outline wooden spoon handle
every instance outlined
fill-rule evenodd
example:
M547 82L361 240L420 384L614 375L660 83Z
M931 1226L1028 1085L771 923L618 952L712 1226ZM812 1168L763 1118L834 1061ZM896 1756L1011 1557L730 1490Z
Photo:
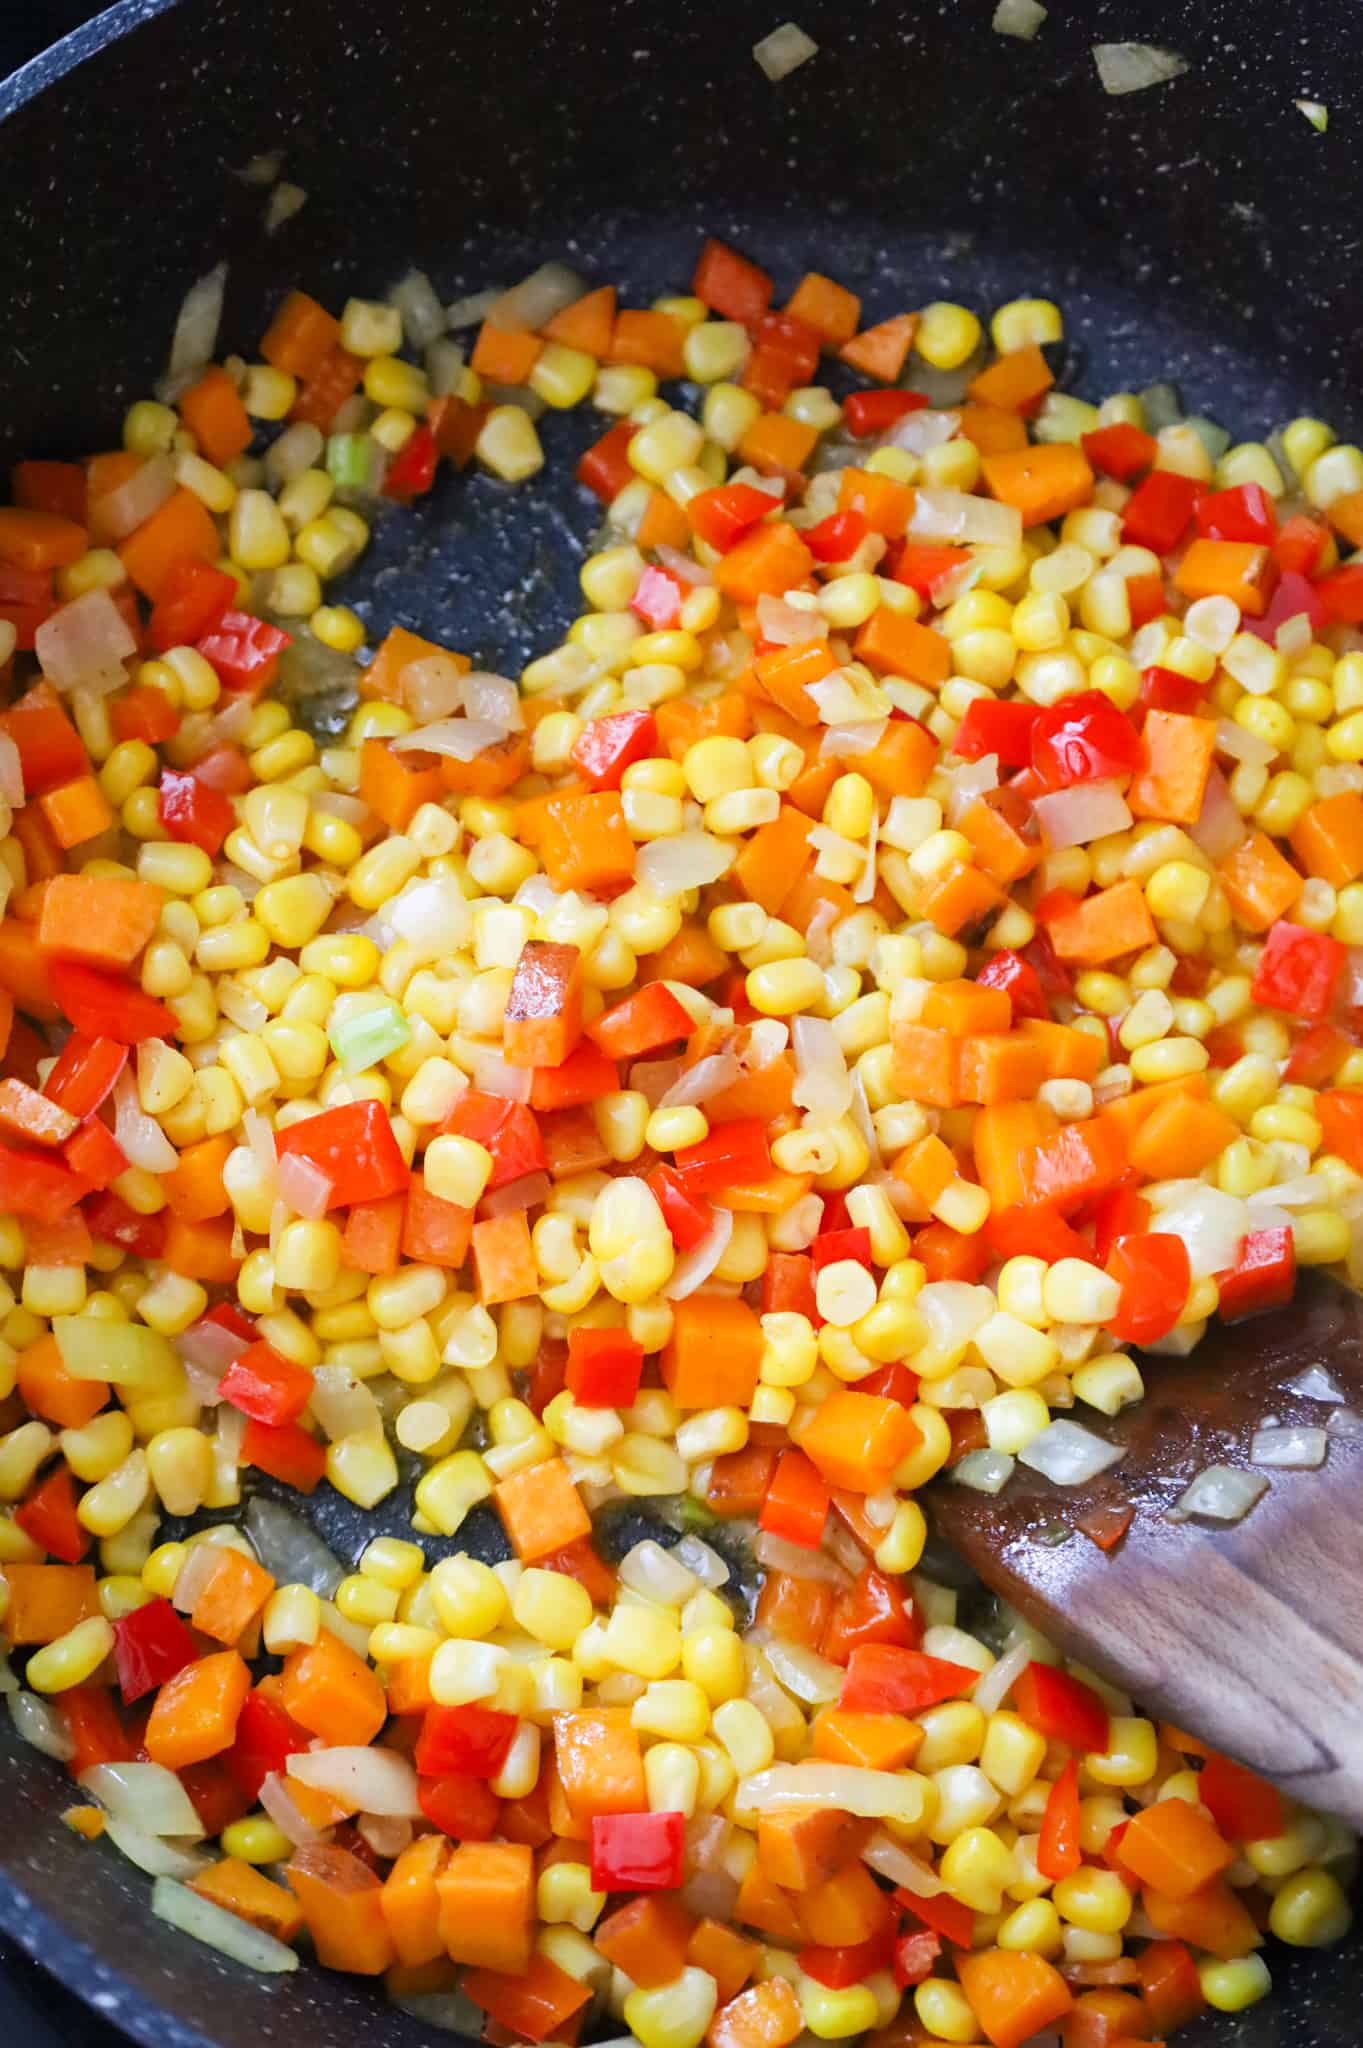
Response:
M1229 1329L1216 1324L1189 1359L1143 1358L1147 1397L1102 1432L1127 1447L1124 1461L1085 1486L1060 1487L1020 1466L1002 1495L991 1498L948 1483L935 1488L934 1514L939 1529L990 1586L1066 1651L1107 1673L1150 1709L1232 1754L1300 1799L1363 1827L1363 1432L1332 1434L1326 1465L1316 1470L1273 1470L1270 1489L1240 1524L1170 1523L1165 1512L1197 1473L1210 1464L1245 1465L1252 1431L1270 1418L1321 1426L1335 1410L1292 1394L1286 1385L1311 1364L1325 1366L1354 1408L1363 1409L1363 1300L1318 1275L1306 1275L1291 1306ZM1059 1544L1036 1540L1103 1508L1135 1507L1131 1529L1110 1554L1077 1531Z

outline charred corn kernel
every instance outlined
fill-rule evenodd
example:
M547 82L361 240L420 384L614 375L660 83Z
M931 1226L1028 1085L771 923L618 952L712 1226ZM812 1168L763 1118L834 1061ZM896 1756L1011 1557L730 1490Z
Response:
M262 1632L265 1648L271 1655L286 1655L295 1649L317 1641L321 1626L321 1605L316 1593L300 1583L277 1587L266 1603L262 1619Z
M1140 1717L1116 1715L1111 1717L1108 1749L1101 1753L1091 1753L1085 1757L1085 1771L1099 1784L1128 1788L1143 1783L1155 1774L1157 1759L1157 1737L1153 1723Z
M954 2043L970 2043L976 2040L980 2031L972 2010L960 1986L955 1980L931 1976L916 1986L912 1993L915 2013L926 2033L936 2039Z
M113 1648L115 1640L113 1628L106 1617L99 1615L81 1621L61 1636L32 1653L27 1664L26 1685L39 1694L59 1693L89 1682Z
M979 349L982 339L982 327L977 317L970 309L952 302L934 302L922 309L913 339L914 352L934 369L951 370L961 367Z
M1214 2009L1227 2012L1243 2011L1265 1997L1271 1988L1271 1978L1267 1965L1257 1953L1230 1961L1204 1960L1199 1966L1199 1975L1203 1996Z

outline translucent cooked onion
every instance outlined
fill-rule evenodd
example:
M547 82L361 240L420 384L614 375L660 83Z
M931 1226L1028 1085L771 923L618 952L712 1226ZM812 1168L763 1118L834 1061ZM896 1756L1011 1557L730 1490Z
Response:
M670 1300L684 1299L695 1293L712 1274L722 1259L732 1238L734 1227L733 1212L722 1207L716 1207L711 1225L704 1238L676 1261L671 1274L661 1291L664 1298Z
M1125 1453L1122 1447L1108 1442L1082 1426L1066 1419L1054 1421L1018 1453L1019 1461L1062 1486L1083 1484L1122 1459Z
M312 1414L329 1439L334 1442L346 1437L369 1434L382 1429L382 1414L368 1383L357 1378L347 1367L322 1365L315 1369L310 1406Z
M819 752L822 759L873 752L882 742L889 723L888 717L828 726L822 733Z
M81 1772L76 1781L110 1816L130 1822L150 1834L198 1839L204 1835L204 1827L180 1780L166 1767L150 1762L124 1762L95 1765Z
M967 1453L952 1467L949 1475L951 1482L982 1493L997 1494L1005 1487L1015 1467L1015 1459L1009 1454L982 1448Z
M296 1216L311 1219L320 1218L326 1213L334 1187L332 1179L315 1164L300 1154L290 1153L278 1161L277 1176L281 1198Z
M48 1700L27 1690L19 1689L7 1692L6 1700L11 1719L18 1734L26 1743L60 1762L69 1762L76 1754L75 1746L55 1708Z
M144 461L125 482L95 501L92 510L102 528L115 541L125 538L154 513L172 496L177 486L173 463L168 455L156 455Z
M228 266L223 261L196 281L187 293L178 312L168 363L168 375L173 378L206 366L214 357L222 314Z
M944 1354L960 1351L995 1311L996 1302L989 1289L958 1281L930 1282L920 1290L913 1304L928 1326L929 1341L935 1350Z
M879 1875L885 1877L897 1886L922 1899L940 1895L946 1888L943 1882L929 1866L883 1832L876 1831L862 1852L862 1860Z
M818 681L806 686L808 694L818 710L823 724L840 728L849 724L879 722L887 719L892 704L884 689L870 678L869 674L854 665L832 671Z
M7 734L0 734L0 800L15 810L25 803L25 795L21 760L15 741Z
M174 1338L175 1348L186 1367L193 1366L220 1379L230 1364L256 1340L251 1336L242 1335L218 1322L202 1319Z
M115 1139L130 1164L156 1174L163 1174L173 1171L178 1162L178 1154L159 1124L142 1110L135 1081L129 1067L125 1066L115 1084Z
M307 202L308 194L306 189L290 181L281 180L270 192L264 216L264 230L267 235L272 235L299 212Z
M472 926L471 906L453 875L435 875L411 882L386 908L387 919L394 933L430 959L454 952L467 942Z
M1346 1399L1344 1391L1327 1368L1319 1364L1312 1364L1288 1384L1287 1390L1295 1393L1304 1398L1323 1403L1341 1403Z
M828 1704L839 1697L846 1675L844 1668L824 1658L805 1646L787 1643L776 1637L766 1644L766 1657L777 1679L792 1695L808 1704Z
M656 896L671 899L719 880L733 864L737 850L736 845L699 830L691 830L670 838L655 840L640 847L636 863L637 882Z
M651 1108L660 1107L665 1097L684 1071L680 1059L635 1062L629 1070L628 1081L630 1089L644 1094Z
M329 1838L329 1830L320 1830L305 1818L288 1790L284 1779L277 1772L271 1772L263 1779L258 1795L261 1807L295 1846L302 1847L323 1842Z
M210 1859L206 1853L172 1839L152 1834L120 1818L108 1818L101 1838L113 1844L124 1857L145 1873L156 1878L167 1878L190 1881L208 1866Z
M172 1603L180 1614L187 1614L192 1611L209 1580L216 1570L221 1559L221 1545L201 1540L190 1547L177 1574L171 1595Z
M819 46L795 23L787 21L753 46L753 56L759 67L770 82L779 82L817 54Z
M1158 1231L1182 1238L1188 1252L1192 1278L1197 1279L1225 1271L1236 1263L1242 1240L1255 1225L1254 1212L1240 1199L1201 1183L1192 1183L1192 1192L1181 1194L1168 1203L1158 1202Z
M1309 1469L1321 1466L1327 1456L1328 1441L1326 1429L1318 1426L1285 1426L1261 1427L1253 1436L1250 1448L1250 1461L1254 1466L1288 1469Z
M444 332L446 325L445 310L427 274L417 269L412 269L389 291L388 300L402 315L404 340L419 349L425 349Z
M756 1538L753 1545L753 1554L757 1562L766 1569L784 1572L794 1577L825 1582L840 1586L846 1586L848 1575L842 1565L825 1551L798 1545L764 1530Z
M562 262L552 261L538 268L518 284L494 298L483 316L494 326L511 331L537 331L558 313L584 296L588 288L584 280Z
M168 1875L157 1875L151 1894L152 1914L184 1933L233 1960L262 1973L283 1974L299 1969L299 1956L293 1948Z
M995 33L1027 40L1034 38L1047 17L1048 10L1036 0L999 0L991 24Z
M1267 766L1277 755L1277 747L1229 718L1223 717L1217 720L1216 746L1218 751L1252 766Z
M449 718L462 707L464 675L459 663L448 653L436 653L408 662L398 673L398 687L401 704L422 725Z
M918 456L925 454L951 440L960 428L960 414L955 412L925 408L906 415L894 425L887 437L889 444Z
M1202 806L1198 817L1189 828L1190 835L1201 851L1213 862L1221 861L1248 835L1249 828L1232 797L1225 777L1219 768L1213 764L1206 784Z
M464 762L470 761L490 747L498 744L508 736L505 725L462 717L448 717L399 736L391 743L396 750L432 752Z
M503 1060L500 1055L489 1050L475 1055L474 1086L481 1092L496 1095L502 1099L525 1103L530 1099L533 1076L532 1069L513 1067Z
M361 1814L354 1823L361 1837L376 1854L386 1858L395 1858L409 1846L414 1834L412 1820L404 1817Z
M1039 795L1033 799L1033 807L1052 851L1060 851L1129 829L1133 821L1126 799L1117 784L1111 781L1094 781L1075 785L1053 793Z
M618 1575L620 1582L630 1589L666 1606L680 1607L696 1593L700 1583L677 1554L652 1539L645 1539L632 1547L619 1562Z
M734 1052L726 1050L704 1056L689 1067L683 1067L661 1097L658 1106L664 1108L679 1106L700 1106L734 1084L741 1077L742 1069Z
M503 294L491 289L484 289L452 301L446 308L445 315L446 324L450 329L461 330L480 325L488 316L492 308Z
M924 488L915 490L913 511L908 530L911 540L936 540L1014 548L1022 542L1022 518L1017 508L951 488Z
M1115 42L1090 46L1103 91L1112 97L1143 90L1170 81L1189 70L1188 61L1172 50L1138 42Z
M1235 1524L1244 1517L1268 1489L1269 1482L1259 1474L1214 1464L1199 1473L1168 1513L1167 1520L1182 1521L1194 1516Z
M480 1214L486 1217L522 1212L547 1200L553 1185L548 1173L535 1171L504 1184L483 1197L480 1206Z
M713 570L698 562L690 555L661 543L654 551L659 564L667 569L679 581L691 587L704 587L713 586L715 579Z
M83 690L99 697L121 687L128 681L123 663L137 651L136 639L107 589L95 588L59 607L37 628L33 647L47 679L60 691Z
M818 1124L832 1123L851 1109L853 1090L846 1060L831 1023L827 1020L799 1014L793 1021L791 1035L798 1075L793 1090L793 1100L801 1108L809 1112Z
M808 609L791 604L786 599L767 594L758 597L756 609L759 629L763 638L775 645L796 646L828 638L828 621L818 609Z
M507 731L520 731L525 725L517 685L508 678L491 672L474 670L464 675L461 680L463 707L471 722L482 721L500 726Z
M289 1778L324 1793L351 1810L387 1816L416 1817L420 1812L416 1773L410 1761L391 1750L367 1745L349 1745L296 1753L288 1756L286 1768Z
M889 1818L912 1827L923 1813L922 1781L912 1774L887 1772L831 1763L778 1764L739 1781L734 1797L737 1810L747 1813L779 1812L802 1806L834 1808L861 1818Z
M947 809L950 822L955 824L980 797L998 787L999 777L998 772L999 762L997 754L988 754L951 772Z
M1017 1680L1033 1659L1032 1645L1024 1640L1014 1645L983 1674L972 1691L972 1702L988 1715L1000 1708Z
M686 1534L671 1553L676 1562L683 1566L704 1586L711 1590L717 1590L728 1582L731 1576L730 1569L718 1552L694 1534Z

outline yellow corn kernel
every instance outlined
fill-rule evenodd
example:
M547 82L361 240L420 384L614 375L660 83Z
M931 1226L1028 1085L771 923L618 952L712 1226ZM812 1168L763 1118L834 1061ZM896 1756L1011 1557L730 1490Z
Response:
M287 1655L294 1649L316 1642L321 1629L321 1606L317 1594L302 1584L289 1584L277 1588L266 1603L262 1619L262 1634L265 1647L271 1655Z
M913 342L914 352L931 366L942 371L960 368L979 349L982 339L982 328L976 315L967 307L950 302L932 302L921 311Z
M915 2013L927 2033L937 2039L953 2043L972 2043L977 2039L980 2031L972 2009L959 1984L953 1979L930 1977L916 1986L912 1994Z
M101 1614L80 1622L61 1636L32 1653L27 1664L26 1685L39 1694L59 1693L88 1682L114 1647L114 1631L108 1619Z
M1228 2012L1243 2011L1267 1995L1271 1987L1270 1973L1261 1956L1253 1954L1242 1958L1228 1961L1204 1960L1199 1967L1200 1986L1207 2003L1217 2010Z
M1120 1934L1132 1911L1132 1895L1116 1872L1089 1865L1056 1882L1051 1895L1054 1905L1064 1921L1091 1934L1107 1935Z
M1108 1749L1104 1752L1090 1754L1085 1759L1085 1770L1099 1784L1121 1787L1138 1786L1154 1776L1157 1763L1157 1737L1153 1723L1141 1717L1114 1715L1110 1720Z

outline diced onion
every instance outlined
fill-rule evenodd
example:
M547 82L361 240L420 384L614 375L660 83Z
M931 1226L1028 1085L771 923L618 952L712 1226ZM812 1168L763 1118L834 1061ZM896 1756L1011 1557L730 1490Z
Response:
M426 273L413 268L388 293L389 303L397 308L402 316L404 340L419 349L425 349L444 332L446 325L445 310Z
M774 645L796 646L828 638L828 621L819 610L797 607L783 598L764 593L757 598L758 626L763 638Z
M1023 527L1019 509L952 488L917 488L908 532L910 539L952 541L1013 548L1021 543Z
M171 1839L149 1833L122 1819L108 1818L101 1838L110 1841L131 1863L152 1877L191 1880L207 1867L210 1859L205 1853Z
M959 1353L995 1311L997 1303L989 1289L965 1282L948 1280L927 1283L915 1298L915 1307L927 1325L929 1340L934 1349L944 1354Z
M1329 119L1329 109L1325 103L1307 99L1295 99L1293 105L1319 134L1327 132Z
M475 1056L474 1085L481 1092L495 1095L506 1100L527 1103L530 1099L533 1077L532 1069L512 1067L495 1052L481 1051Z
M928 1898L940 1895L946 1888L943 1882L929 1866L883 1832L876 1831L862 1852L862 1859L878 1874L917 1897Z
M1000 0L991 22L995 33L1027 40L1034 38L1047 17L1049 9L1039 4L1039 0Z
M717 1590L728 1582L731 1576L730 1569L718 1552L696 1535L687 1533L675 1547L672 1553L677 1562L685 1567L704 1586L711 1590Z
M0 800L14 809L20 808L25 802L25 794L21 758L14 740L7 734L0 734Z
M1168 1520L1181 1521L1194 1516L1235 1524L1244 1517L1268 1489L1269 1481L1258 1474L1220 1465L1213 1465L1200 1472L1168 1512Z
M199 1368L219 1381L229 1365L256 1341L252 1336L242 1335L218 1322L201 1319L174 1339L176 1351L187 1367Z
M60 691L83 689L98 697L123 686L128 679L123 664L137 649L136 639L107 589L98 586L58 608L37 628L33 647L47 679Z
M779 82L817 54L819 46L794 22L786 22L753 46L753 57L770 82Z
M799 1578L826 1582L841 1586L846 1584L848 1575L838 1561L823 1551L796 1544L764 1530L756 1538L753 1545L753 1554L757 1562L766 1569L780 1571Z
M537 331L558 313L584 296L588 287L583 279L561 262L554 261L542 265L518 284L494 299L483 315L492 326L511 331Z
M853 724L885 721L892 707L892 701L883 687L873 681L866 672L854 665L834 670L818 681L806 686L808 694L818 710L822 724L839 728Z
M204 367L214 357L222 314L228 266L223 261L196 281L187 292L177 316L168 363L168 375L173 378Z
M952 1467L949 1475L952 1482L972 1490L988 1494L998 1494L1005 1487L1015 1468L1015 1459L1009 1454L982 1448L967 1453Z
M465 944L471 930L473 911L454 876L436 875L413 881L385 909L393 932L428 959L452 953Z
M312 1219L320 1218L326 1213L334 1188L333 1180L313 1162L298 1153L288 1153L278 1162L277 1175L281 1198L297 1216Z
M878 884L878 844L881 826L879 806L873 806L867 838L865 858L862 873L853 886L853 900L859 904L869 903L873 900Z
M267 235L272 235L283 225L297 214L307 202L308 194L306 189L290 181L281 180L270 192L264 216L264 230Z
M645 1539L632 1547L619 1562L618 1575L620 1582L628 1588L666 1606L680 1607L696 1593L699 1581L674 1551L668 1549L653 1539Z
M1056 792L1039 795L1033 799L1033 807L1053 851L1060 851L1129 829L1133 821L1126 799L1114 781L1094 781L1076 784Z
M853 1091L846 1060L831 1023L827 1020L801 1014L794 1018L791 1033L797 1071L792 1098L799 1107L809 1112L818 1125L830 1124L847 1113L851 1107Z
M733 1051L726 1050L704 1056L689 1067L683 1067L661 1097L657 1106L664 1108L680 1106L700 1106L738 1081L742 1072L739 1060Z
M845 1670L805 1646L772 1639L766 1645L767 1659L779 1682L794 1696L808 1704L826 1704L838 1699L846 1676Z
M226 1402L220 1404L215 1418L214 1439L214 1456L219 1467L229 1467L234 1470L239 1466L247 1418L243 1412Z
M1190 835L1201 851L1213 862L1221 861L1247 836L1249 828L1232 797L1225 777L1217 766L1213 765L1206 784L1199 818L1189 827Z
M906 415L894 425L887 437L888 443L919 457L951 440L960 428L960 416L957 412L924 408Z
M19 1736L28 1744L60 1762L68 1762L76 1755L75 1745L66 1730L56 1709L48 1700L27 1690L18 1689L7 1692L6 1699L11 1719Z
M1322 1175L1308 1173L1275 1183L1266 1189L1253 1191L1246 1199L1252 1211L1270 1207L1286 1209L1311 1207L1330 1203L1330 1185Z
M202 1540L191 1546L178 1572L171 1594L172 1603L179 1613L188 1614L192 1611L205 1587L221 1562L221 1545Z
M661 1291L664 1299L677 1300L688 1298L711 1276L723 1257L733 1236L734 1220L732 1210L716 1207L711 1225L704 1238L676 1261L671 1274Z
M420 1814L416 1773L410 1761L392 1750L366 1745L351 1745L294 1753L287 1758L288 1777L326 1794L353 1811L412 1818Z
M1304 1398L1323 1403L1342 1403L1346 1397L1343 1389L1326 1367L1320 1364L1312 1364L1287 1385L1287 1391L1293 1392Z
M1180 1237L1187 1248L1192 1278L1197 1279L1225 1271L1235 1264L1242 1242L1255 1222L1254 1213L1238 1198L1201 1183L1192 1183L1192 1193L1180 1194L1167 1203L1156 1200L1159 1232Z
M412 1820L404 1817L361 1814L356 1821L357 1830L361 1837L375 1853L385 1858L394 1858L410 1845L414 1832Z
M321 1365L314 1372L310 1406L312 1414L329 1439L334 1442L346 1437L373 1433L382 1429L382 1414L368 1383L357 1378L348 1367Z
M299 1969L299 1957L296 1951L270 1934L167 1875L157 1875L150 1900L154 1916L234 1961L263 1973L282 1974Z
M654 551L659 564L667 569L679 581L691 587L708 587L714 585L715 579L713 570L698 562L688 554L661 543Z
M785 1811L802 1806L834 1808L861 1818L892 1818L912 1827L923 1813L922 1781L912 1773L895 1773L835 1764L809 1763L780 1764L740 1780L734 1795L736 1809L747 1814Z
M271 1772L263 1779L258 1795L260 1806L297 1848L328 1840L328 1831L320 1830L305 1818L288 1790L284 1779L276 1772Z
M1126 1456L1122 1447L1106 1441L1080 1425L1065 1419L1054 1421L1018 1453L1019 1461L1049 1478L1057 1485L1082 1485Z
M449 717L399 736L391 743L396 750L428 751L464 762L471 761L491 746L498 744L506 737L507 729L504 725L462 717Z
M974 1687L971 1697L974 1704L987 1714L992 1714L1000 1708L1017 1680L1033 1659L1033 1646L1024 1639L1012 1647L985 1672Z
M680 1059L638 1061L629 1068L628 1080L630 1089L644 1094L651 1108L657 1108L684 1071Z
M80 1773L76 1782L112 1816L127 1821L153 1835L201 1838L205 1831L191 1800L173 1771L152 1762L121 1762L93 1765Z
M114 1134L117 1143L131 1165L156 1174L164 1174L174 1170L178 1162L178 1154L158 1123L141 1109L135 1080L129 1067L125 1066L115 1083L114 1096L116 1110Z
M1277 747L1229 718L1223 717L1217 720L1216 750L1252 766L1266 766L1277 756Z
M480 1205L480 1214L486 1217L522 1212L547 1200L553 1185L548 1173L535 1171L508 1182L484 1196Z
M1250 1448L1250 1462L1257 1466L1290 1469L1306 1469L1318 1467L1325 1462L1328 1444L1326 1429L1318 1426L1278 1426L1260 1428L1253 1436Z
M637 882L656 896L670 899L719 880L733 864L737 850L734 844L700 830L691 830L672 837L651 841L640 848L636 864Z
M1349 1407L1337 1407L1330 1416L1327 1425L1327 1434L1333 1436L1353 1437L1363 1434L1363 1417Z
M507 731L523 730L524 718L516 684L508 678L491 672L474 670L466 673L461 679L463 705L470 722L482 721L500 726Z
M1158 46L1136 42L1116 42L1090 46L1103 91L1110 96L1118 96L1166 83L1189 70L1188 61L1175 52Z
M464 673L452 655L443 652L421 657L404 665L397 676L401 704L422 725L449 718L464 704Z
M452 301L446 308L445 317L447 326L456 331L480 325L503 295L492 289L485 289Z
M890 720L886 717L827 726L822 733L820 744L820 755L823 759L874 752L882 742Z

